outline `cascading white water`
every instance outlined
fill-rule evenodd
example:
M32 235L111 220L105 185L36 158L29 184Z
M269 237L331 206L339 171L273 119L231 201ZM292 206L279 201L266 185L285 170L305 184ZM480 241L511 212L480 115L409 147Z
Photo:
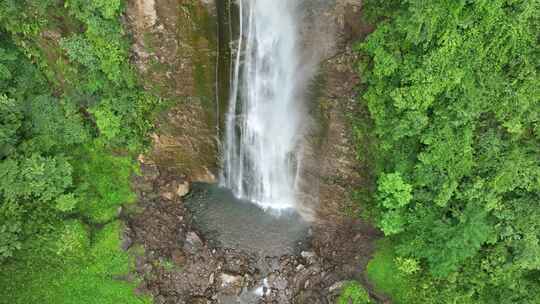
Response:
M300 157L299 144L301 137L302 114L297 92L300 81L297 25L295 16L296 0L239 0L240 24L237 52L235 56L230 100L226 121L225 139L223 149L223 165L221 184L231 189L238 197L250 200L265 208L282 209L294 207L296 198Z

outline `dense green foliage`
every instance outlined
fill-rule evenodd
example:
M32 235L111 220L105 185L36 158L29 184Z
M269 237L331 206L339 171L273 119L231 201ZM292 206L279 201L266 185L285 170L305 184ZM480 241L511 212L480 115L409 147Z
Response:
M139 304L150 303L149 298L135 298L132 291L136 282L129 283L120 279L126 274L133 263L132 259L124 252L120 248L118 235L121 228L118 222L110 223L94 235L90 236L91 228L76 220L63 222L55 231L55 234L47 234L38 239L33 239L27 243L27 250L21 251L16 259L2 267L2 271L8 273L0 276L1 296L0 303L20 304L37 303L64 303L68 304L91 303L101 304L106 303L135 303Z
M362 286L357 283L353 281L354 282L348 282L343 288L343 290L338 300L337 304L368 304L372 303L367 292Z
M141 303L146 301L133 296L133 285L114 280L114 276L128 273L131 259L119 249L120 225L117 219L119 206L135 201L130 187L130 177L135 168L131 157L143 148L146 133L151 129L151 114L158 101L138 87L128 59L128 46L120 21L122 1L104 1L9 0L0 2L0 303Z
M372 0L365 3L373 19L377 21L377 29L357 49L369 58L361 69L366 88L362 99L367 103L376 127L382 161L379 173L377 195L378 225L393 242L397 256L394 262L415 284L413 288L414 299L397 299L405 303L540 303L540 104L539 70L540 50L538 42L540 1L536 0L385 1ZM400 295L387 289L396 299Z
M387 240L382 240L377 245L377 250L374 257L370 261L367 267L366 273L372 283L376 286L378 290L392 296L394 301L397 304L410 303L415 303L414 293L412 277L398 267L397 258L391 243Z

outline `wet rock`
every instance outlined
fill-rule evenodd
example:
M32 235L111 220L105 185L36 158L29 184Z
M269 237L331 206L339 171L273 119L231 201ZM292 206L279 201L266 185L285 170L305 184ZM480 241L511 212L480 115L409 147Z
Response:
M162 198L166 200L173 201L177 198L181 198L187 195L190 191L190 184L187 180L180 179L174 180L166 182L160 186L159 190Z
M226 270L231 273L245 273L254 271L254 267L253 262L248 257L229 250L225 252L225 260Z
M315 256L315 253L310 251L302 251L300 255L304 258L306 259L307 258Z
M190 185L188 181L183 181L177 185L176 194L179 197L183 197L187 195L189 193L190 189Z
M317 255L313 252L309 251L302 251L301 254L302 257L307 260L312 259Z
M275 257L266 257L266 265L268 268L270 273L271 272L278 270L280 266L279 259Z
M168 192L164 191L162 192L161 193L161 197L166 200L171 201L174 199L174 194L172 192Z
M239 285L240 282L241 284L242 276L228 273L221 273L220 276L221 286L224 287L228 287L238 285Z
M284 290L288 287L288 283L286 278L279 276L269 276L268 280L268 284L274 288L280 290Z
M199 250L203 245L203 243L201 239L197 233L193 231L191 231L186 234L186 237L184 245L184 249L185 251L193 253L195 251Z
M217 182L217 179L215 175L207 168L203 168L201 171L193 175L193 180L200 182L212 184Z
M241 292L244 285L244 280L242 276L237 274L229 273L224 272L219 275L220 288L222 293L224 294L233 295L239 295Z

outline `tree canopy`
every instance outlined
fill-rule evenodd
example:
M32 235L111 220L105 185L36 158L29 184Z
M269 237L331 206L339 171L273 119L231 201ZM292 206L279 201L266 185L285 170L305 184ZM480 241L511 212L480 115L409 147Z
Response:
M421 261L423 279L433 288L419 289L417 303L455 303L457 298L463 303L538 303L540 291L540 245L540 93L538 69L540 65L540 50L538 42L540 2L536 0L442 1L384 1L370 0L365 4L378 28L357 49L370 59L360 68L365 85L363 99L367 104L374 122L384 161L380 169L377 196L380 228L393 239L399 255Z
M112 276L126 273L131 264L128 255L119 249L121 224L118 220L118 206L135 201L130 187L130 177L134 172L133 156L145 147L148 131L152 128L151 113L160 100L146 92L138 85L128 58L128 41L120 23L123 1L103 1L7 0L0 3L0 298L13 303L98 303L148 303L147 299L137 297L132 291L133 285L112 280Z

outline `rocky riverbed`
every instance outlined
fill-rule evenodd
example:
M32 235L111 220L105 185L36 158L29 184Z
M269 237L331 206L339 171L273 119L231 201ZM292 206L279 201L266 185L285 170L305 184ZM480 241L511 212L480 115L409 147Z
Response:
M124 237L124 249L131 251L136 257L136 270L139 277L143 279L139 288L139 292L150 293L154 298L156 304L173 303L247 303L334 303L345 280L359 277L368 260L371 250L369 245L377 233L370 226L351 219L336 223L313 223L306 247L298 254L287 254L279 256L267 256L244 251L240 248L228 248L211 246L205 235L195 228L192 216L184 203L188 182L162 171L154 163L141 163L142 174L134 180L140 201L137 212L125 216L127 227Z

